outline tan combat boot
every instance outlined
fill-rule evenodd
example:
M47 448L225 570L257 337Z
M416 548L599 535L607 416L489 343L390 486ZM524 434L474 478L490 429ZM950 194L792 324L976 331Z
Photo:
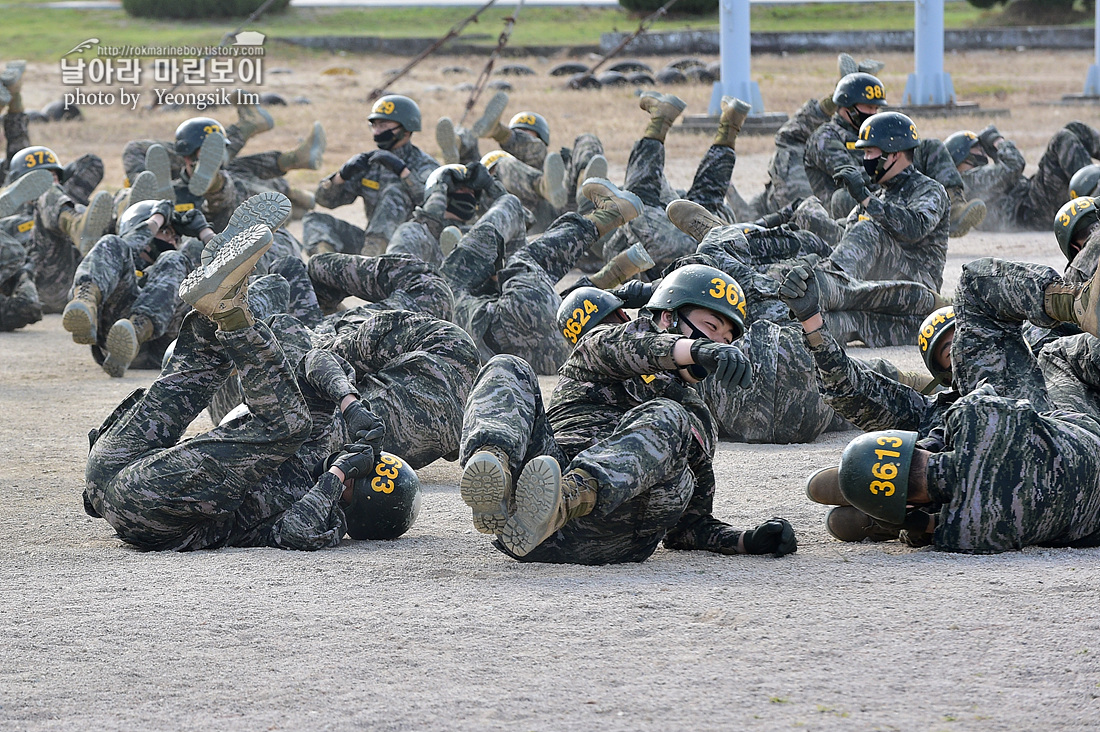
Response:
M950 205L949 224L950 222L949 236L953 238L962 237L972 229L980 225L986 216L987 210L986 204L979 199L966 200L960 191L954 190L949 193Z
M136 314L129 318L116 321L109 331L106 340L107 355L102 365L103 369L112 377L119 378L123 376L138 353L142 344L152 339L154 331L154 324L147 316Z
M85 345L94 345L97 340L97 328L98 308L102 301L102 293L94 282L88 280L75 285L73 298L66 306L62 315L62 325L64 329L72 334L72 338L75 343Z
M321 167L326 144L326 137L323 127L320 122L315 122L310 135L299 143L297 147L290 151L280 153L278 159L278 167L284 172L296 169L307 169L316 170Z
M457 164L461 162L460 153L460 144L454 126L453 121L448 117L443 117L438 120L436 127L436 139L441 151L442 162L445 164Z
M593 285L602 289L612 289L635 277L636 275L653 267L655 263L642 243L637 242L616 255L597 272L589 277Z
M13 215L26 204L36 200L54 185L54 177L51 171L40 169L28 172L23 175L0 191L0 218L5 218Z
M256 225L243 231L221 246L211 262L196 269L180 285L179 296L197 311L212 319L221 330L235 330L253 325L254 321L248 308L246 299L248 278L263 255L273 244L273 235L270 229L263 225Z
M678 199L669 203L666 207L666 216L675 226L698 242L702 241L710 230L714 228L729 225L698 204L686 199Z
M807 479L806 488L806 495L811 501L825 505L846 506L850 504L840 491L839 484L839 469L835 466L818 470Z
M525 556L572 519L588 515L596 505L598 486L595 478L583 471L574 469L562 475L557 461L552 456L539 456L528 462L520 475L515 487L515 511L506 521L500 535L501 542L514 556Z
M493 446L484 446L475 451L464 467L460 482L460 494L463 500L472 510L473 525L477 531L487 534L500 534L511 512L513 502L511 469L508 456L501 448Z
M59 216L59 227L79 249L82 255L86 255L110 226L114 216L113 198L109 192L101 191L94 195L83 212L77 213L74 207L63 210Z
M655 92L642 92L639 101L639 107L650 113L650 121L643 134L643 138L654 139L663 143L668 132L675 120L686 107L686 102L672 94L663 94Z
M829 534L842 542L860 542L867 540L874 542L882 542L899 538L900 531L886 528L879 525L867 514L849 505L839 506L830 510L826 517L826 528Z
M135 203L141 200L170 200L175 202L176 198L175 190L172 184L172 177L171 164L167 149L159 144L153 144L147 149L145 157L145 172L151 173L154 177L155 189L151 195L133 200ZM140 173L130 187L137 187L137 180L141 179Z
M270 113L258 105L252 104L237 104L238 117L237 128L243 138L247 141L256 135L273 129L275 125L274 120Z
M226 149L227 144L226 139L222 133L215 131L206 135L198 151L195 166L188 182L188 191L195 196L202 196L209 192L218 192L224 185L224 177L219 175L221 167L225 161Z
M581 188L583 195L595 205L595 209L584 216L595 225L600 237L637 217L643 209L643 205L639 198L631 192L621 190L607 179L593 178L584 181Z
M471 126L471 132L479 138L491 138L503 146L511 136L511 130L501 123L500 119L509 102L509 98L507 92L499 91L489 101L482 116Z
M729 96L723 96L721 100L721 115L719 119L719 126L712 144L726 147L734 148L736 139L751 109L751 104L743 100Z
M1083 285L1070 285L1055 283L1048 285L1044 293L1044 309L1049 316L1063 322L1075 323L1084 331L1096 336L1100 333L1100 268L1096 269L1091 280Z
M564 185L565 167L561 154L555 151L547 154L543 166L543 174L539 180L538 187L540 195L556 209L563 209L567 201L568 192Z

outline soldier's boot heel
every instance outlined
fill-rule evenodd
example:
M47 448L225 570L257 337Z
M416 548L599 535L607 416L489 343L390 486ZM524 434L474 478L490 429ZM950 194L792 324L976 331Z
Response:
M499 534L503 529L509 515L509 510L512 498L511 487L511 474L507 455L497 448L483 448L472 455L465 465L460 482L460 494L463 500L472 511L473 525L477 531L487 534Z
M839 506L830 510L826 517L826 528L829 534L840 541L849 542L860 542L867 540L874 542L888 541L898 538L900 531L885 528L876 523L870 516L851 506Z
M436 141L440 148L443 161L444 164L456 164L461 162L460 155L459 142L455 130L453 122L449 117L443 117L438 120L436 127Z
M209 317L217 319L239 309L247 310L243 300L246 281L260 259L273 243L272 231L263 225L257 225L243 231L224 245L210 264L200 267L187 276L180 287L179 296L196 310Z
M197 163L188 183L188 191L195 196L203 196L210 188L224 161L226 146L226 139L219 131L207 133L199 150Z
M838 506L846 506L851 504L842 494L839 487L839 471L837 467L829 467L817 471L807 479L806 488L806 495L812 501L820 504Z
M62 315L62 327L71 334L74 342L83 345L94 345L97 340L97 327L98 307L102 298L99 288L91 281L79 283L75 288L74 297L66 306Z
M515 497L515 511L506 521L500 533L500 540L508 550L517 556L526 556L559 528L556 520L562 512L562 475L557 461L549 456L540 456L531 460L524 468L516 484Z
M700 243L711 229L727 225L723 221L711 213L703 206L687 199L678 199L669 203L666 207L666 216L675 226Z
M153 322L146 317L141 315L135 315L128 319L121 319L116 322L109 331L106 339L107 355L102 365L105 372L112 377L119 378L123 376L138 353L142 344L150 339L153 333Z
M112 195L105 191L100 191L91 198L82 218L78 246L82 254L87 254L110 227L114 216L114 207Z
M546 156L543 167L543 173L539 185L539 191L542 197L546 200L556 209L561 209L565 207L567 200L568 192L565 186L565 166L560 152L551 152Z
M292 202L284 195L274 191L265 191L249 198L235 209L225 229L209 241L204 248L201 257L202 265L211 263L223 245L245 230L260 224L273 231L282 226L289 220L292 212Z
M16 213L22 206L37 199L53 186L54 178L49 170L35 170L25 174L15 181L0 191L0 218L8 217Z
M174 204L176 196L172 182L171 165L169 156L166 148L159 144L153 144L147 149L145 157L145 172L150 172L154 176L155 190L149 197L133 199L132 202L137 202L141 200L171 200ZM140 174L133 183L132 187L136 188Z

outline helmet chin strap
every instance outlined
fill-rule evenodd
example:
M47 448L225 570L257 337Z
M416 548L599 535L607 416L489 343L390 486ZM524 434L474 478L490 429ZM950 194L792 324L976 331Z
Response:
M689 337L693 340L705 339L710 340L709 336L697 327L692 322L686 315L682 315L678 309L672 312L669 331L679 330L680 319L687 325L690 330ZM697 364L691 364L682 368L693 376L692 377L700 381L708 375L707 371Z

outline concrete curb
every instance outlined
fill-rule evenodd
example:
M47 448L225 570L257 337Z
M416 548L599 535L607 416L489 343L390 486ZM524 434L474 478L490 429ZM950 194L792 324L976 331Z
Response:
M434 38L389 38L365 36L290 36L269 38L274 41L307 48L368 54L384 54L400 56L416 56L438 40ZM599 46L594 44L575 46L508 46L503 49L502 56L511 57L568 55L575 58L599 51ZM488 56L495 49L495 44L478 45L467 43L447 43L439 50L438 55L479 55ZM490 40L490 36L484 35L485 40Z

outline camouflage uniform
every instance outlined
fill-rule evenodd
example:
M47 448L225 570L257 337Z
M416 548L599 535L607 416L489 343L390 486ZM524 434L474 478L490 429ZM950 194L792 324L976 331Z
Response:
M543 454L553 456L564 471L579 468L598 480L598 496L591 514L570 521L520 561L599 564L645 560L668 531L670 538L689 532L694 525L711 517L715 482L711 462L718 433L713 419L702 398L673 372L672 347L680 337L660 332L649 318L642 318L623 325L598 327L580 340L564 367L547 409L543 405L538 380L528 363L511 356L495 356L480 373L467 403L462 436L462 462L482 446L495 446L507 453L513 476L532 458Z
M675 198L685 198L701 205L709 211L731 223L734 219L733 213L725 203L725 195L736 160L736 154L732 148L713 144L704 155L697 168L691 188L682 195L672 190L664 174L665 146L661 141L643 137L635 142L629 159L623 188L636 194L645 206L639 216L621 228L628 236L609 240L603 251L604 259L608 261L635 241L640 241L656 263L655 271L660 271L677 259L693 252L698 244L692 237L678 229L668 218L664 207Z
M447 283L435 268L412 256L404 254L389 254L373 257L335 253L324 253L311 258L308 264L308 275L323 312L334 312L341 301L350 295L365 300L371 305L363 306L371 310L402 310L427 314L442 320L450 320L453 313L453 296Z
M1100 132L1082 122L1070 122L1053 136L1038 164L1038 171L1030 178L1023 177L1025 162L1022 154L1010 140L1004 139L997 153L997 161L962 172L967 197L980 198L986 202L987 214L979 229L991 231L1030 230L1049 230L1060 207L1070 200L1068 195L1070 179L1077 170L1091 163L1092 158L1100 158Z
M539 374L554 374L569 354L569 346L556 328L556 311L562 299L554 287L572 269L582 252L599 238L595 225L577 214L564 214L541 236L521 247L498 268L507 240L523 230L524 222L522 207L514 196L504 195L460 241L444 262L442 271L450 285L455 297L454 321L472 336L484 360L498 353L512 354L527 360Z
M327 214L309 212L303 218L303 238L308 254L314 255L321 241L331 245L334 251L351 254L372 254L381 253L397 227L409 218L415 206L423 202L425 183L429 174L440 164L410 142L389 151L404 161L411 174L404 179L379 164L372 164L358 181L346 181L339 185L332 184L332 175L321 181L315 193L315 204L331 209L351 203L361 197L369 223L365 230Z
M153 325L152 339L144 343L129 368L160 369L163 353L177 335L184 316L191 308L178 297L179 286L194 266L181 251L171 250L158 253L147 223L142 224L124 238L111 234L102 236L77 267L69 295L70 300L80 284L92 281L103 295L97 314L97 343L91 347L95 362L102 364L106 354L106 338L111 327L117 320L135 315L145 316Z
M11 158L17 152L32 145L28 130L28 119L25 113L9 113L3 115L3 129L6 142L6 153L2 162L0 160L0 181L6 181Z
M550 202L545 199L539 189L539 185L543 177L543 171L541 167L536 168L516 158L502 157L493 165L491 173L506 191L518 197L524 206L533 213L535 221L531 233L541 233L560 213Z
M229 546L271 546L308 550L337 545L347 525L337 503L344 486L329 472L313 483L313 458L325 451L310 443L315 436L326 448L345 435L333 406L344 396L357 393L345 367L333 354L311 349L293 369L281 343L265 323L229 332L217 331L213 323L193 312L185 321L172 360L146 393L140 389L125 400L99 429L92 432L84 496L87 513L107 519L123 541L149 550L188 550ZM235 365L240 376L252 414L180 443L184 431Z
M80 251L61 228L60 215L66 209L82 212L84 207L75 203L57 184L41 195L34 205L34 225L31 231L30 259L34 265L34 278L44 313L60 313L68 303L70 286L81 258Z
M604 155L604 149L602 143L596 135L589 133L583 133L576 137L572 148L561 147L560 151L565 165L565 183L568 191L566 209L571 211L575 210L579 183L583 183L579 178L593 158L598 155Z
M33 269L29 261L27 251L20 242L0 230L0 331L11 331L41 320L42 316L42 309L32 275Z
M175 152L175 141L146 140L129 141L125 146L122 153L122 163L128 181L133 181L139 173L145 170L145 160L148 149L154 144L158 144L165 148L168 154L172 178L178 178L183 170L184 158ZM231 163L236 160L246 141L237 125L233 124L225 129L227 157ZM254 157L259 158L267 154L262 154Z

